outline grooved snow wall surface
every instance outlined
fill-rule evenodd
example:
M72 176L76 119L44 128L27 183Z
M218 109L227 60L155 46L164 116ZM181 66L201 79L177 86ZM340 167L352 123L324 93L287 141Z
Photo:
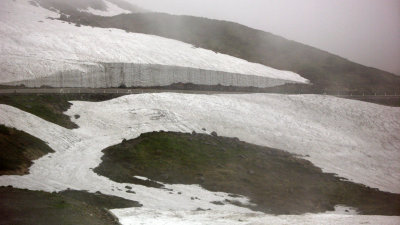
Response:
M47 77L43 77L31 80L27 80L5 83L9 85L24 85L28 87L39 87L43 86L58 87L85 87L98 88L119 87L123 85L127 87L138 87L167 86L176 83L189 83L201 85L216 85L246 87L258 87L260 88L278 86L287 83L295 83L290 81L259 76L250 76L241 74L207 70L185 67L149 64L117 63L103 63L103 66L88 66L85 72L77 70L59 72L55 75Z

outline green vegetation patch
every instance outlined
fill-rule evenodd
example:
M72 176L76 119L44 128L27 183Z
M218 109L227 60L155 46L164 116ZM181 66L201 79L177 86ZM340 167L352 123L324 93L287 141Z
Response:
M67 190L59 193L64 197L68 198L73 199L87 203L87 204L102 208L111 209L122 208L139 207L143 206L139 203L134 201L128 200L118 197L106 195L104 195L99 192L94 193L94 194L82 191Z
M101 225L106 225L119 224L118 221L105 209L116 208L135 207L140 205L137 202L131 201L112 196L108 196L100 194L95 194L79 191L69 191L58 193L49 193L38 191L32 191L10 188L12 187L0 187L0 224L26 224L45 225L49 224L70 225L80 224Z
M27 174L31 165L33 160L37 159L50 152L54 152L47 144L40 140L24 132L11 128L0 125L0 175L20 175Z
M237 139L199 134L187 134L167 132L144 133L139 137L105 149L101 165L94 170L97 173L118 182L136 182L131 176L143 176L154 180L172 184L199 184L204 188L211 191L220 191L249 197L253 203L258 204L253 209L276 214L300 214L310 212L315 213L333 210L335 205L341 204L357 208L364 214L385 215L400 215L400 195L386 193L341 179L332 174L324 173L308 161L297 157L284 151L263 147L242 142Z

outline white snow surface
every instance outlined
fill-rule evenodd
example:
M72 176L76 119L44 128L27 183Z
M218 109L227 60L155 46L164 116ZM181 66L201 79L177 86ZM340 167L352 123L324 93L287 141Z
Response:
M385 224L398 224L400 217L376 216L367 216L357 215L356 210L345 206L337 205L334 211L330 211L318 214L292 215L284 215L278 216L268 215L261 213L236 213L226 212L204 211L167 211L144 208L116 209L112 210L113 214L120 218L120 222L125 225L148 224L156 225L195 224L219 225L244 224L262 225L269 224L279 225L298 224L310 225L321 224L341 225L348 224L378 224L382 225Z
M148 94L127 96L101 103L75 102L67 113L71 116L78 114L82 117L75 121L81 128L76 131L84 135L96 134L106 136L119 134L123 138L130 138L142 133L160 130L187 132L202 132L202 128L206 128L208 132L216 131L220 136L237 137L246 142L280 149L304 156L313 163L327 172L335 173L347 179L389 192L400 193L400 109L352 100L348 100L329 96L311 95L246 94L242 95L192 95L168 93Z
M307 159L325 171L336 173L340 176L366 185L395 193L400 193L400 136L400 109L327 96L307 95L252 94L238 95L199 95L168 93L130 95L103 102L86 102L74 101L72 106L66 113L81 128L69 130L7 105L0 105L0 123L26 132L46 142L55 152L36 160L30 169L30 174L23 176L0 176L0 186L12 185L17 188L27 188L31 190L62 191L68 188L93 192L99 191L103 193L137 201L144 205L143 208L112 210L121 220L123 224L187 224L195 221L199 224L225 224L229 223L256 224L272 223L277 224L298 223L311 224L315 223L334 224L360 224L366 221L382 224L399 224L400 217L373 217L353 215L335 215L325 214L294 216L273 216L255 213L248 209L228 204L220 206L209 202L213 201L236 200L248 205L248 199L244 197L232 198L226 193L216 193L207 191L196 185L164 185L172 191L129 184L116 183L91 171L101 163L102 150L123 140L135 138L142 133L155 131L202 132L202 128L206 128L207 132L215 131L222 136L237 137L246 142L277 148L301 155L308 155ZM136 194L128 193L126 186L132 187ZM212 209L207 211L196 211L197 208ZM191 196L199 199L191 200ZM78 114L80 118L73 118Z
M115 134L105 135L93 133L90 135L81 134L78 130L69 130L41 119L33 115L7 105L0 105L0 123L26 132L46 142L55 152L34 161L34 163L30 168L30 174L23 176L0 176L0 186L4 186L11 185L17 188L26 188L32 190L41 190L50 192L66 190L68 188L76 190L86 190L92 192L100 191L105 194L138 201L146 207L153 209L168 210L195 210L198 208L237 212L251 212L251 210L228 204L221 206L210 203L213 201L219 201L224 202L226 199L231 200L238 201L244 204L249 204L248 198L242 197L231 197L227 193L217 192L211 192L204 189L197 185L172 185L164 184L166 189L149 188L144 186L138 185L119 183L114 182L105 177L99 176L91 170L101 163L102 150L112 145L120 143L122 134ZM125 186L130 186L135 193L127 193L128 188ZM136 136L140 135L140 132L133 135ZM191 200L193 196L197 200Z
M79 11L86 12L96 15L108 17L114 16L122 14L127 14L131 13L130 11L123 9L116 5L106 0L103 0L106 5L106 11L94 9L90 7L88 9L84 10L81 10Z
M132 208L128 209L117 209L112 211L120 220L121 223L125 225L135 225L139 224L144 225L189 225L230 225L235 224L250 225L264 225L268 224L275 225L289 225L293 224L310 225L320 224L329 225L356 225L361 224L392 225L398 225L400 221L400 217L380 216L348 215L342 215L329 212L321 214L287 215L276 216L259 213L237 213L209 211L171 211L155 210L143 208Z
M171 65L217 71L259 76L279 79L293 82L308 83L308 80L293 72L277 70L260 64L253 63L227 55L219 54L209 50L199 48L195 48L191 45L182 42L155 36L136 33L130 33L117 29L96 28L85 26L78 27L72 24L50 18L58 18L59 14L46 9L29 4L28 0L1 0L0 5L0 71L0 82L4 83L38 78L52 75L59 71L86 70L85 64L101 66L99 62L107 62Z

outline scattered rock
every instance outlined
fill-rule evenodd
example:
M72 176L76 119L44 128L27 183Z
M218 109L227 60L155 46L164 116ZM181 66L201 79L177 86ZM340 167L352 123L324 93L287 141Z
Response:
M224 203L220 201L213 201L209 203L211 203L217 205L224 205Z
M81 116L77 114L75 115L74 116L75 119L79 119L80 117Z
M127 193L136 194L136 192L129 190L126 191Z
M201 129L204 131L206 131L206 129L204 128Z
M235 194L234 194L228 194L228 196L234 198L238 198L242 196Z
M212 136L217 137L218 135L214 130L211 134Z
M133 187L127 186L125 186L125 188L131 190L132 188Z

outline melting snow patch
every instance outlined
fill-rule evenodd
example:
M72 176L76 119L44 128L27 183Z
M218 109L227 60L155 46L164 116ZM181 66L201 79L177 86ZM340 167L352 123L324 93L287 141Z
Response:
M115 16L121 14L127 14L131 13L130 11L123 9L112 3L106 0L104 0L104 1L106 5L106 11L94 9L90 7L88 9L84 10L81 10L79 11L86 12L96 15L108 17Z
M140 176L133 176L136 178L140 180L146 181L149 180L148 178Z

